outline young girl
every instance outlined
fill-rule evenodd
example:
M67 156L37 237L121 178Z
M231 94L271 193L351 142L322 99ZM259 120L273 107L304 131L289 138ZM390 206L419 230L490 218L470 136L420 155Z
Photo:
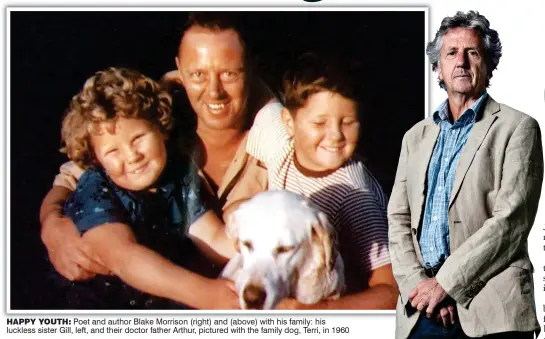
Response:
M394 308L397 294L396 285L392 274L388 249L388 228L386 214L386 199L378 183L360 159L353 155L358 142L360 126L358 114L359 108L355 76L348 67L333 61L326 62L313 54L304 54L295 66L287 72L284 78L284 106L281 115L277 113L280 108L264 110L259 113L249 135L247 152L261 161L267 167L269 176L269 189L286 189L303 195L315 202L327 215L337 231L341 254L345 262L345 272L349 296L333 301L326 301L309 307L338 309L357 308L362 309ZM292 302L284 303L284 307L305 307Z
M195 308L238 308L238 299L228 281L205 278L174 264L181 261L190 239L203 251L217 261L225 261L234 251L233 245L226 237L223 226L214 213L201 203L195 168L188 159L181 158L178 152L167 152L166 142L171 125L171 98L154 81L133 70L111 68L96 74L87 80L82 91L73 98L62 125L62 137L66 145L63 150L79 166L86 169L78 182L76 189L65 203L64 214L71 218L82 235L82 239L110 271L121 280L111 279L105 283L111 294L129 290L127 304L114 306L124 308L153 307L154 299L147 294L170 299ZM160 303L161 308L168 304Z

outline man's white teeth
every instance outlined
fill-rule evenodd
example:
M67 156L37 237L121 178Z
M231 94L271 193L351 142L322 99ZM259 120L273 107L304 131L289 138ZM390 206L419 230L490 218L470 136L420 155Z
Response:
M329 152L335 153L339 151L341 149L338 147L324 147L325 150Z
M213 110L220 110L224 108L225 106L225 104L208 104L208 107Z

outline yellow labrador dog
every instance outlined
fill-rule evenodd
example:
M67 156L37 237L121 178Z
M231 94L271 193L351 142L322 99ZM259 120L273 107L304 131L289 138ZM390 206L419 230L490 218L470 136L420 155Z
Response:
M227 218L227 233L236 240L239 253L233 257L222 272L222 276L233 280L239 293L241 309L274 309L281 300L287 297L295 297L300 303L311 304L326 298L338 298L344 289L344 265L336 246L334 230L328 221L326 215L307 199L297 194L287 191L278 190L260 193L250 200L243 203Z

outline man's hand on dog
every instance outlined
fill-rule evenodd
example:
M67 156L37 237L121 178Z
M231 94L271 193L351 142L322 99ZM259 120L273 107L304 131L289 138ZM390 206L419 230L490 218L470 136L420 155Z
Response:
M423 312L425 311L428 318L431 318L434 313L436 307L448 296L444 289L440 286L436 279L437 278L429 278L418 283L416 287L410 292L408 297L412 307L416 308L418 311Z

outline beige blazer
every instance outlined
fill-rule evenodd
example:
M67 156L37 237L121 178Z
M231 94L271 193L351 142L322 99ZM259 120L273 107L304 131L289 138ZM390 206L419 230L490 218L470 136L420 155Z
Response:
M475 123L459 160L449 206L450 255L436 276L438 282L457 303L458 315L463 330L469 336L476 337L505 331L540 331L536 316L532 275L533 268L528 256L527 239L537 211L543 176L543 157L540 130L537 121L529 116L488 98L482 114ZM395 181L388 207L390 251L394 274L400 289L396 315L396 338L406 338L417 321L418 311L409 317L404 307L408 301L408 294L421 280L426 279L423 269L423 262L417 236L421 227L426 191L426 178L429 163L440 129L431 119L425 119L409 130L404 137Z

